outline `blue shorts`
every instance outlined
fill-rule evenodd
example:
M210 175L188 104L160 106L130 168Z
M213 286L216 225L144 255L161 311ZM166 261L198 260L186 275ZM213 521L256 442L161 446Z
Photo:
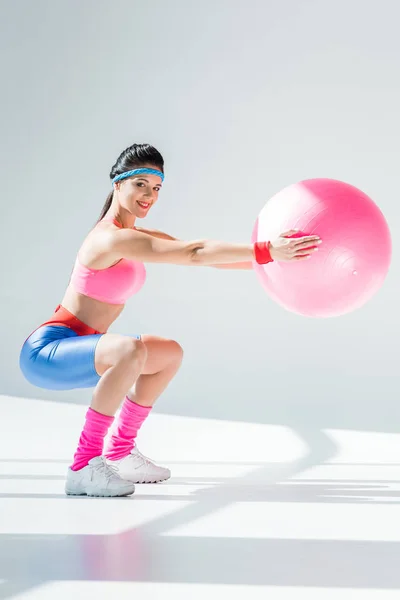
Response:
M95 352L98 341L105 334L80 335L68 327L57 325L45 325L40 327L30 335L23 345L20 355L20 367L23 374L30 383L38 387L55 390L65 390L94 387L99 381L100 377L95 368ZM141 336L132 336L139 340Z

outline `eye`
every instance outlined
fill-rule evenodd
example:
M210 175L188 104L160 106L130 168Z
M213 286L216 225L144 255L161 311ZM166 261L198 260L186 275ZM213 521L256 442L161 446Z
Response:
M160 187L156 187L155 190L158 192L160 192L161 187L160 189Z
M140 187L145 187L145 184L141 182L137 182L137 186Z

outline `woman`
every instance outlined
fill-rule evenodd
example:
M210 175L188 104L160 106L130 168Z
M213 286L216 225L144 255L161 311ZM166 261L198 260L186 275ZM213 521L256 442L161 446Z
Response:
M182 360L183 350L176 341L148 335L127 336L108 333L109 328L121 313L128 298L139 291L145 280L144 262L211 266L221 268L251 268L254 260L262 264L271 261L295 261L308 259L320 241L317 235L288 239L293 231L282 234L276 241L254 244L232 244L210 241L180 241L166 234L137 227L136 220L145 217L158 198L164 177L164 160L153 146L134 144L121 154L110 172L113 189L106 201L98 222L80 248L64 298L51 318L31 333L21 349L20 367L27 380L37 386L49 389L66 389L94 387L92 403L88 410L73 462L68 471L65 489L67 494L95 496L121 496L133 494L136 483L159 482L170 478L170 471L153 463L139 452L135 444L137 433L154 403L178 371ZM121 401L125 396L114 432L103 454L103 443Z

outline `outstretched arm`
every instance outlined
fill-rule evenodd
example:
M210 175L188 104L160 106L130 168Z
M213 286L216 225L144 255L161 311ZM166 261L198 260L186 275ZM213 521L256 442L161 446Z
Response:
M266 241L259 241L254 244L235 244L210 240L182 241L159 239L142 231L131 229L120 229L116 231L107 229L98 234L95 239L98 252L108 254L118 260L122 258L154 263L164 263L180 265L216 265L255 261L260 264L264 264L272 260L281 261L296 261L309 259L312 252L316 250L320 240L318 236L305 236L294 239L290 237L296 232L292 230L281 235L274 242Z
M174 241L179 241L179 239L172 236L163 232L156 230L148 229L140 227L135 227L135 230L152 236L161 239L169 240Z
M228 270L250 270L253 268L253 264L251 261L242 262L223 264L207 265L213 268L223 269ZM156 230L151 230L139 227L134 228L139 231L160 239L175 241L179 241L178 239L170 235L160 231Z

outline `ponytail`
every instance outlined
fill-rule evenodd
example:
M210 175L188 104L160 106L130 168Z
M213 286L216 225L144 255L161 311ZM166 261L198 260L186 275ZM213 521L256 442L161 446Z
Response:
M102 209L101 213L97 222L100 222L104 217L110 208L113 198L113 189L109 194Z

